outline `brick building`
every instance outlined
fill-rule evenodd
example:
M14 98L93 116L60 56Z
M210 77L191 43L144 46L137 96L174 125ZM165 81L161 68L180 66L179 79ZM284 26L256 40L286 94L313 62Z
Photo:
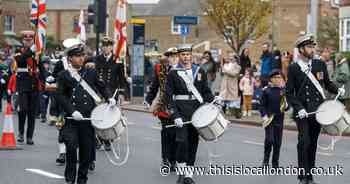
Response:
M210 27L208 17L205 16L201 10L200 0L185 1L177 0L160 0L158 4L154 5L133 5L132 8L133 9L132 16L136 18L141 18L146 20L145 29L146 42L156 43L160 51L163 51L170 47L182 42L182 37L178 34L179 29L172 24L172 17L175 15L190 15L199 16L199 26L191 26L191 31L186 41L196 44L206 41L210 41L211 48L216 48L221 49L224 54L231 51L231 50L224 41L221 35L216 34L213 28ZM310 10L310 0L274 0L274 37L275 43L280 50L292 50L294 42L301 32L307 32L307 16ZM257 61L261 51L261 44L267 41L270 41L272 30L270 30L266 35L255 41L249 46L251 49L251 55L254 61ZM337 16L338 12L337 8L332 7L329 0L319 0L319 11L320 16ZM272 18L270 22L272 23Z
M25 30L31 29L30 22L31 0L0 0L0 42L3 46L5 39L5 37L12 36L20 36L20 31Z

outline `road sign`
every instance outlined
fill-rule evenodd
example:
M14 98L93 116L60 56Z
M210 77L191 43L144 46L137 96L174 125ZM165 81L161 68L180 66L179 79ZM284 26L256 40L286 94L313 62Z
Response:
M189 33L189 26L187 25L181 25L180 27L180 31L182 36L187 36Z
M196 16L174 16L173 18L174 24L183 25L197 25L198 23L198 17Z

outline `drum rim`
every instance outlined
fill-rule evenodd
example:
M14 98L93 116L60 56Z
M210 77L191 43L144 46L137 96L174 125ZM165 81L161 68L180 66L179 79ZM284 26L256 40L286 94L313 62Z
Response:
M326 100L328 101L324 101L318 108L317 111L318 111L324 106L328 107L329 106L328 102L329 103L335 104L341 106L343 110L339 115L337 114L334 115L338 115L336 119L331 123L323 123L325 122L321 119L320 115L322 112L321 113L317 113L315 117L316 117L317 122L321 124L322 125L326 126L328 125L332 125L339 121L342 118L345 111L345 107L341 102L332 100Z
M116 121L109 126L106 126L102 128L95 125L98 124L93 120L91 120L91 123L93 126L95 128L102 131L105 130L112 128L117 124L122 121L121 118L122 114L120 109L118 107L114 107L116 108L115 110L119 112L120 116L120 119L117 121ZM103 103L101 104L100 104L93 109L91 113L91 119L93 119L97 109L106 107L107 105L108 107L108 103Z
M218 121L217 118L218 117L220 113L220 109L215 106L216 105L210 104L205 104L201 106L193 113L193 114L191 118L192 122L192 125L196 128L199 128L197 129L201 128L206 127L213 124L214 122L215 124L215 121ZM193 122L194 122L193 120L195 115L198 110L199 109L205 106L213 106L215 107L217 111L217 115L215 117L213 122L212 120L210 123L203 126L195 126L195 124Z

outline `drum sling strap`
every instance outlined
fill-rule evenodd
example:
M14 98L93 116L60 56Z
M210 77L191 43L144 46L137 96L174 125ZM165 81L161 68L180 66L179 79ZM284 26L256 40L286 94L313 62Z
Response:
M78 72L73 70L66 62L66 60L64 60L63 63L64 63L64 67L71 75L82 87L94 100L96 104L100 104L102 101L101 97L99 96L98 95L89 85L80 75Z
M326 99L323 89L318 81L312 73L311 70L302 60L298 60L297 63L300 67L302 72L307 76L316 88L320 93L323 99Z
M177 74L183 79L186 84L188 91L192 92L195 98L202 104L204 101L201 95L198 91L189 77L186 73L185 71L181 70L176 72L178 73ZM199 70L199 67L198 67L194 75L193 80L195 80Z

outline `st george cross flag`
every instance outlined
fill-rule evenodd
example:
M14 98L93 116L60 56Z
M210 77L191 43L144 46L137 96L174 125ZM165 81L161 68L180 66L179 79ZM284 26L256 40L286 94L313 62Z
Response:
M86 43L86 33L84 21L84 10L82 10L80 11L79 24L79 33L78 38L79 38L81 42Z
M35 32L35 36L34 41L36 48L36 53L40 53L39 54L45 49L46 39L47 20L46 7L46 0L32 0L31 19L31 23L34 28Z
M126 7L126 0L117 0L116 14L115 18L114 33L114 39L116 44L115 44L114 48L114 52L118 62L119 60L120 62L120 58L124 56L125 56L126 50L127 30L127 26Z

